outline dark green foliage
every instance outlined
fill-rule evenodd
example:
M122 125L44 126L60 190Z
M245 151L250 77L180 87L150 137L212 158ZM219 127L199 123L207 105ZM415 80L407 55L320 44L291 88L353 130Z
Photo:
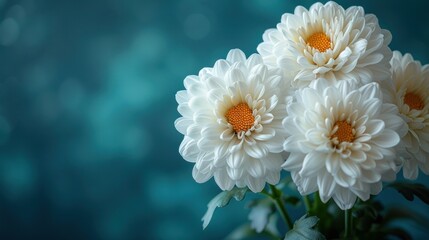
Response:
M398 182L388 185L388 187L392 187L394 188L406 198L407 200L412 201L414 200L414 196L415 196L419 198L425 203L429 205L429 190L425 185L418 183L409 183Z

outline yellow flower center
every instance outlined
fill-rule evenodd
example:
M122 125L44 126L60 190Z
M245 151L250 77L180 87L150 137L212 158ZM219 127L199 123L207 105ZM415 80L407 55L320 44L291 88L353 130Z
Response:
M420 110L424 108L424 103L419 95L412 93L406 93L404 97L404 103L406 104L412 109Z
M255 120L252 111L246 103L239 103L239 104L233 107L228 110L225 116L227 120L232 126L235 132L237 133L242 131L246 131L252 127L254 123Z
M321 32L317 32L308 37L306 41L309 46L316 49L320 52L324 52L329 49L331 48L331 42L329 38L325 33Z
M354 139L353 127L348 123L345 121L337 121L334 126L335 127L333 128L338 127L337 131L331 136L331 139L338 138L336 139L340 142L338 143L345 142L352 142Z

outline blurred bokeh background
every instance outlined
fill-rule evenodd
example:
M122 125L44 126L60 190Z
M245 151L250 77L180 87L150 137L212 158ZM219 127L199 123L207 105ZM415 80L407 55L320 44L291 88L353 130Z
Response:
M93 239L97 240L160 239L221 239L247 219L244 202L234 203L216 212L212 222L203 232L200 220L206 209L207 202L220 191L212 181L198 185L191 177L192 165L181 158L177 150L182 137L175 129L173 123L178 116L174 94L183 88L183 80L186 75L197 74L202 67L212 66L217 59L224 58L230 48L240 48L249 55L254 53L265 29L275 27L283 12L292 12L297 5L309 6L315 1L288 0L66 0L0 0L0 239ZM429 63L428 2L415 0L403 1L357 0L355 1L337 1L344 6L362 5L367 13L376 13L382 27L390 30L393 35L392 48L412 54L424 63ZM380 197L388 203L401 204L429 213L429 208L419 200L409 204L392 190L386 190ZM417 237L425 235L420 229L412 232ZM428 177L422 176L417 180L429 184Z

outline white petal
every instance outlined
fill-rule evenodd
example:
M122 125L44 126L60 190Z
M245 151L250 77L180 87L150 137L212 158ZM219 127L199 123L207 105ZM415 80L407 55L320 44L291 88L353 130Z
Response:
M304 159L302 168L300 172L299 172L301 176L305 177L309 177L317 173L321 168L325 166L326 156L326 155L318 153L313 151L313 152L308 153Z
M290 153L290 154L286 161L283 163L282 168L283 168L288 171L299 171L302 167L303 161L305 157L305 154L297 153Z
M359 63L359 67L364 67L369 65L373 65L378 63L385 57L380 53L378 54L371 54L371 55L366 57L364 62L363 63Z
M239 49L233 49L231 50L230 50L226 58L226 60L232 63L237 62L244 62L246 61L246 57L244 53Z
M384 129L385 125L384 121L377 119L371 119L373 120L369 120L366 124L366 133L372 135L376 135L378 134Z
M398 144L400 140L400 139L397 133L391 130L387 129L383 131L383 133L373 138L372 139L371 141L381 147L386 148L392 147Z
M271 112L277 105L279 100L277 95L274 95L270 97L267 102L267 108L268 106L267 112Z
M326 171L323 175L319 175L317 178L317 182L319 189L319 194L322 201L323 202L325 203L330 199L336 188L336 184L334 181L333 177L327 172Z
M259 144L255 144L251 145L247 144L244 144L244 149L246 153L250 156L254 158L261 158L265 157L267 153L267 149Z
M193 121L189 119L181 117L174 122L175 127L180 133L185 135L187 131L187 127L194 123L193 122Z
M342 187L348 188L354 184L355 184L356 180L355 178L351 177L342 171L338 171L334 176L333 174L334 180L335 178L336 183Z
M188 101L188 95L186 90L180 90L182 91L178 91L175 96L176 100L178 104L181 104Z
M352 208L354 204L356 201L356 195L354 195L351 191L346 188L337 188L337 190L333 197L334 200L340 208L340 209L345 210Z
M270 128L264 128L264 131L258 134L256 134L254 135L254 139L260 141L266 141L272 139L275 135L276 133L274 129Z
M195 97L191 98L188 104L190 108L195 110L204 109L208 106L205 95L204 97Z
M212 173L210 172L204 173L200 171L194 166L192 171L192 175L196 182L201 183L203 183L207 181L212 177Z
M247 68L251 69L253 67L258 65L262 66L263 62L262 57L258 54L252 54L247 60L246 64Z
M250 175L254 178L260 178L264 176L265 174L265 167L262 165L261 160L252 158L248 158L250 159L246 159L247 166L249 166L249 168L247 169Z
M200 84L200 80L198 76L192 75L187 76L184 80L184 85L186 89L189 89L193 86L191 85L196 85Z
M381 109L382 103L379 99L373 98L374 99L367 100L367 101L363 107L362 105L362 109L364 109L367 116L368 116L371 118L378 115Z
M227 78L230 83L241 82L243 82L245 81L245 77L243 73L243 72L236 68L233 68L229 70L226 75ZM241 84L243 85L238 85L244 87L246 86L242 83Z
M199 138L199 136L212 140L219 140L223 129L216 124L207 124L207 123L203 125L205 127L198 131L201 124L199 125L196 126L198 127L194 130L197 132L193 133L195 137L195 138ZM187 135L191 136L190 134Z
M336 174L340 167L340 162L341 160L338 154L334 153L336 154L331 154L327 156L326 164L326 168L328 172L334 175Z
M353 162L359 163L363 162L367 159L367 155L363 151L359 150L353 150L355 151L351 151L350 160L355 161Z
M270 153L263 159L261 159L262 164L264 165L267 170L269 170L279 172L282 170L281 166L285 161L286 158L283 157L281 153Z
M233 130L228 128L228 129L225 130L221 133L220 138L221 140L226 141L230 141L234 138L235 134Z
M215 181L220 188L225 191L228 191L232 189L234 185L234 181L231 179L229 177L226 171L220 169L214 172L214 177Z
M193 114L193 111L190 109L188 104L184 103L182 104L180 104L177 108L178 112L184 117L191 119Z
M212 77L207 80L208 87L211 88L222 88L225 87L220 84L222 81L217 77L221 77L224 76L227 71L229 70L230 66L230 64L226 61L222 59L217 61L216 60L214 67L213 66L215 73L216 77Z
M380 181L381 179L381 174L375 171L363 169L362 171L361 169L362 176L361 174L361 179L363 182L370 183L375 183Z
M215 160L218 159L220 160L226 158L226 157L228 153L228 149L229 143L227 142L225 142L221 144L216 148L214 150L214 156Z
M404 178L411 180L413 180L417 179L419 171L417 163L416 164L415 160L410 159L404 162L403 170L403 174Z
M312 193L318 190L317 181L317 177L305 177L307 178L302 178L302 180L296 183L299 191L301 195L307 195Z
M265 182L264 180L259 178L255 178L248 176L246 179L247 186L248 186L251 191L257 193L257 192L261 192L265 186Z
M273 114L269 113L267 113L263 115L260 123L263 124L268 124L272 122L274 118Z
M237 151L239 152L232 153L227 159L227 163L230 168L240 168L242 165L244 160L245 160L244 156L241 152Z
M360 168L352 161L348 161L350 160L343 159L343 161L340 161L340 166L342 170L344 173L345 174L353 178L357 178L359 177L361 173Z
M269 152L274 153L279 153L283 151L283 147L282 143L284 142L284 138L280 136L274 136L274 137L270 139L270 141L265 142L265 146L268 150ZM256 140L256 135L255 138Z
M190 138L185 136L179 147L179 152L183 158L187 161L191 162L195 162L198 156L199 152L199 150L195 141Z
M280 171L269 171L266 175L266 181L270 184L274 185L278 184L278 183L280 180Z
M243 175L244 171L244 169L242 168L226 168L228 175L233 181L236 181L241 179Z
M284 150L288 152L299 152L300 150L300 148L298 144L300 142L302 142L301 136L295 135L291 135L293 136L288 137L283 144Z

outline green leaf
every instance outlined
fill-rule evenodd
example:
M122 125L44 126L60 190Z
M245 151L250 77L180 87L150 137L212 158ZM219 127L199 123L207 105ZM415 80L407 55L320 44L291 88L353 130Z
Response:
M392 187L394 188L406 198L407 200L412 201L414 200L414 196L416 196L422 200L425 203L429 205L429 190L425 185L418 183L403 183L397 182L389 185L387 186Z
M353 212L353 216L357 218L368 217L374 220L379 216L379 212L382 211L374 204L377 204L377 202L370 202L370 204L367 203L363 204L355 204L355 206Z
M223 207L229 204L230 200L233 198L237 200L237 201L241 201L245 196L246 193L248 189L246 188L234 188L230 191L224 191L220 193L211 200L208 204L208 208L202 219L203 223L203 230L207 227L210 222L214 212L217 207Z
M307 215L304 215L298 220L294 223L294 225L293 229L287 232L285 236L284 240L322 240L326 239L322 234L314 229L313 229L319 220L319 218L315 216L312 216L307 218Z
M374 219L368 216L363 216L362 218L356 219L354 224L355 226L355 231L367 232L371 230L372 227L374 227Z

